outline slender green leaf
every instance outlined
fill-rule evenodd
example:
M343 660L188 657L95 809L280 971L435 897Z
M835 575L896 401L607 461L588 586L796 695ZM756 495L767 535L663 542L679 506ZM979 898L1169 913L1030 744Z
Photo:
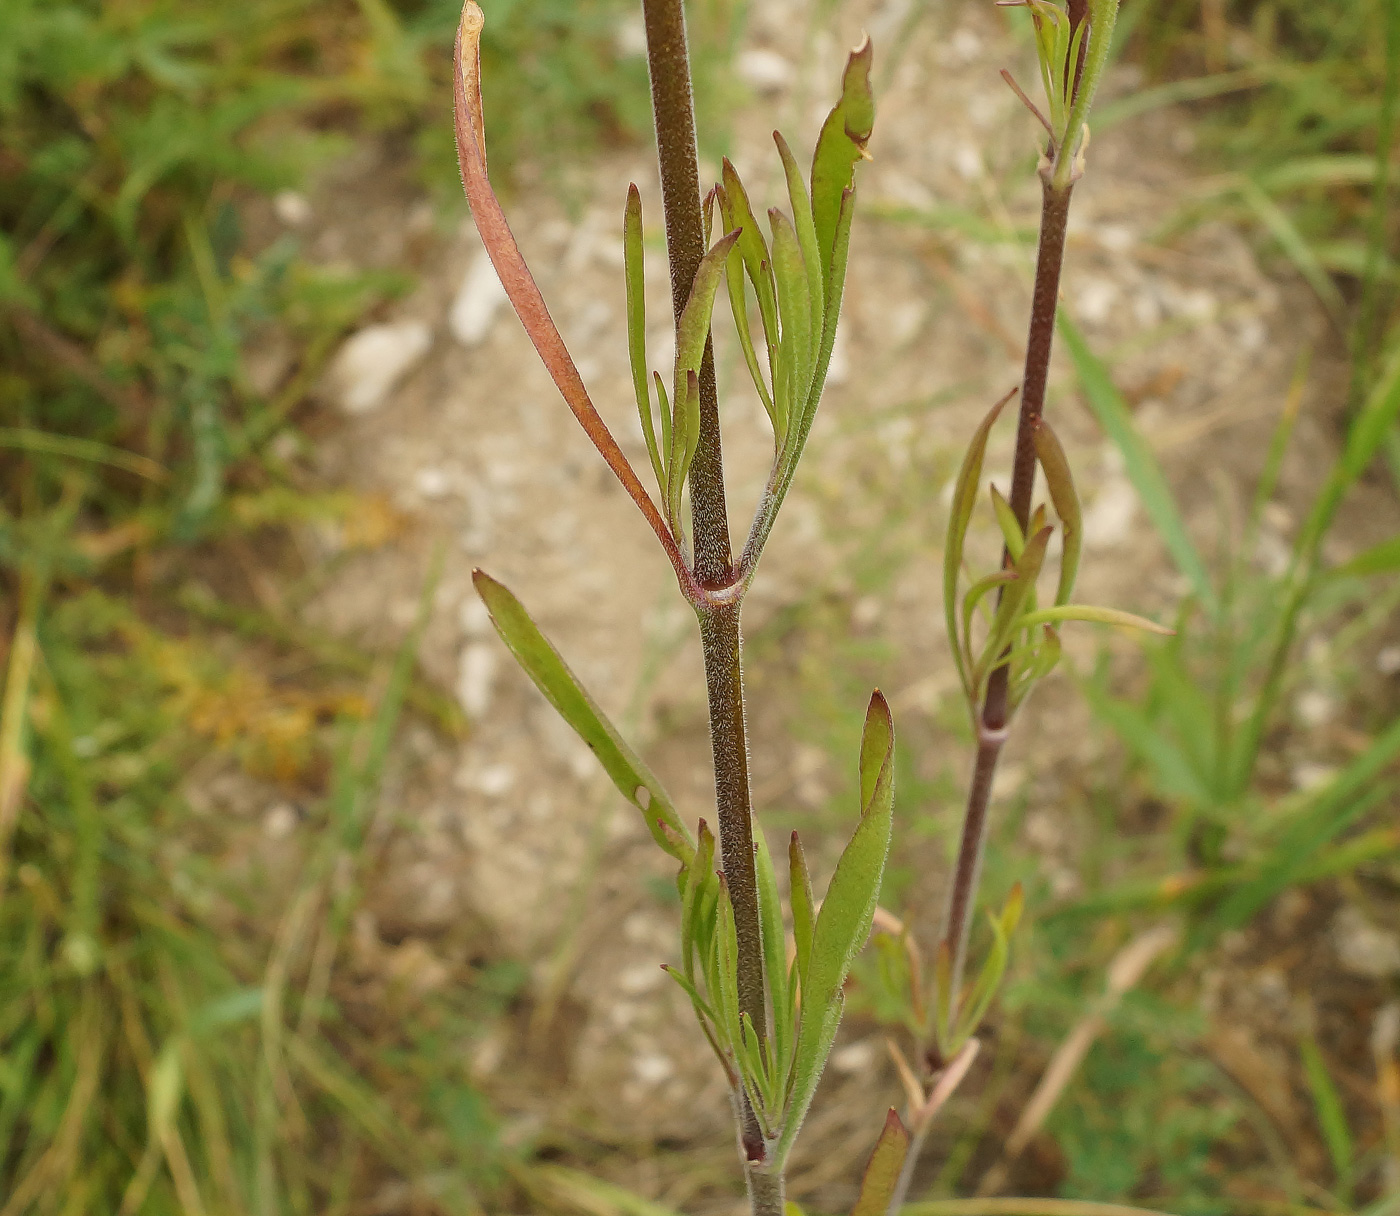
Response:
M1017 390L1013 390L992 407L977 428L967 449L957 476L949 512L948 532L945 544L943 588L947 632L965 691L970 698L974 695L970 671L957 646L957 589L961 571L965 539L975 505L986 448L991 428L1001 411Z
M1319 262L1316 254L1286 212L1251 179L1245 178L1240 183L1239 194L1273 237L1298 272L1313 289L1335 322L1341 325L1346 306L1337 285Z
M690 837L662 785L620 735L527 614L522 605L506 587L478 569L472 573L474 586L489 612L496 629L527 674L575 732L591 748L622 795L642 812L652 837L661 848L687 865L692 855ZM675 835L687 843L687 852L678 854L658 823L663 821Z
M852 961L868 935L878 899L892 828L894 765L894 732L888 704L878 690L871 697L861 749L862 817L836 868L816 920L793 1069L792 1090L785 1123L774 1156L775 1168L781 1168L809 1107L839 1025L843 1001L842 989Z
M738 230L740 234L737 246L756 294L767 348L774 348L779 338L776 296L771 274L771 257L758 220L753 211L746 190L732 165L726 157L722 163L722 183L721 206L730 208L724 219L730 231Z
M764 965L772 1014L773 1032L772 1049L776 1059L786 1059L794 1032L788 1021L789 998L787 988L788 971L782 910L773 861L764 835L761 830L755 830L755 838L759 904L763 942Z
M1323 846L1358 818L1369 806L1366 796L1387 767L1400 753L1400 721L1396 721L1385 731L1333 781L1318 792L1305 810L1299 813L1271 851L1271 861L1257 878L1236 890L1213 917L1214 926L1223 930L1236 928L1248 921L1258 910L1295 881Z
M1037 457L1046 477L1051 499L1062 527L1062 552L1060 562L1060 574L1055 601L1058 606L1068 603L1076 579L1082 544L1082 510L1067 457L1056 435L1048 423L1042 418L1033 433Z
M995 485L991 485L989 492L993 506L994 515L1001 531L1006 548L1013 561L1019 561L1024 550L1025 539L1015 515L1010 505Z
M778 302L782 333L779 354L787 370L792 416L799 416L804 409L813 374L812 330L807 270L796 232L786 214L775 208L769 211L773 245L773 268L777 283Z
M680 397L687 373L699 373L704 350L709 336L714 302L727 257L739 238L739 233L731 231L719 240L703 257L697 270L687 302L677 323L675 375L674 379L675 395Z
M823 331L825 289L825 269L820 257L809 195L793 153L781 134L775 130L774 137L784 169L795 228L807 273L810 314L810 333L814 341L818 341Z
M797 832L792 831L789 848L790 884L790 899L793 916L797 972L805 999L811 949L814 918L814 902L812 884L804 853Z
M776 444L781 444L779 420L776 415L773 399L758 361L749 320L745 285L744 238L743 233L729 255L725 267L725 279L732 314L749 374L773 426ZM732 208L722 187L716 187L723 224L731 231L737 227Z
M1400 572L1400 534L1370 548L1331 572L1332 577L1357 577Z
M979 580L964 595L962 609L962 636L959 640L961 655L969 670L974 666L975 660L972 650L972 617L987 594L1014 581L1016 577L1014 570L1000 570Z
M686 977L693 981L694 976L693 956L698 948L703 955L707 949L701 919L705 902L704 896L709 886L717 883L713 868L715 845L715 838L703 818L698 825L699 843L692 860L685 868L685 882L682 894L681 941L681 957Z
M1024 611L1035 590L1036 580L1042 567L1052 530L1046 526L1033 535L1015 566L1015 578L1004 590L994 613L992 625L981 656L975 668L975 678L978 684L996 667L1000 665L1002 653L1021 629L1029 626L1029 618Z
M640 195L634 183L629 189L624 221L624 259L629 358L637 407L644 437L660 491L664 496L666 487L664 467L656 439L649 389L645 349L645 315L642 210Z
M1341 457L1336 461L1301 530L1297 548L1300 553L1309 556L1316 551L1330 527L1336 511L1347 490L1366 470L1395 426L1400 412L1400 342L1396 342L1384 369L1349 429Z
M673 534L679 535L683 529L684 522L681 513L681 502L691 461L698 445L700 419L699 384L697 371L686 369L682 383L677 387L671 429L671 446L668 464L667 502L668 520Z
M884 1216L894 1195L910 1144L909 1134L895 1110L891 1108L863 1175L860 1193L850 1216Z
M1074 604L1054 606L1028 613L1021 618L1020 624L1025 627L1059 621L1078 621L1105 624L1135 629L1163 636L1173 635L1175 631L1136 614L1112 608Z
M1069 351L1089 406L1124 458L1127 475L1179 570L1187 577L1198 600L1213 618L1219 615L1219 601L1204 564L1183 523L1174 498L1155 456L1133 421L1127 405L1115 387L1104 365L1095 357L1073 323L1061 309L1057 319L1060 333Z
M874 126L874 104L870 78L873 48L868 38L850 54L843 76L842 95L827 117L818 138L812 164L811 193L815 233L822 262L823 275L829 290L833 280L837 229L843 206L843 193L853 185L855 164L862 159Z
M806 435L825 384L834 348L843 296L855 202L855 191L852 187L844 192L838 214L834 249L825 291L823 321L812 386L806 410L801 441L805 443Z
M1338 1186L1338 1194L1344 1205L1349 1205L1354 1158L1353 1140L1341 1098L1333 1082L1316 1041L1310 1034L1301 1041L1300 1050L1305 1073L1312 1094L1316 1116L1331 1158Z

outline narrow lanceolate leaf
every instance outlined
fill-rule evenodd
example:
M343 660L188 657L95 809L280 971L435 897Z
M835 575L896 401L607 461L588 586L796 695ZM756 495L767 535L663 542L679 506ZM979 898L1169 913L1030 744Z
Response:
M694 958L697 951L704 955L708 950L708 938L704 921L707 901L705 897L710 885L718 883L713 871L716 840L704 819L700 819L698 827L698 845L691 861L686 867L684 888L682 892L681 947L682 964L686 977L693 982L695 977Z
M962 612L962 634L960 639L955 639L957 647L969 671L974 666L975 658L972 648L972 618L981 602L992 590L1000 588L1015 580L1016 574L1011 570L1002 570L984 577L973 584L963 599Z
M782 910L773 861L765 838L761 830L755 830L755 838L759 904L763 942L764 965L773 1020L772 1057L781 1061L786 1060L794 1032L788 1021L789 1004L787 987L788 973Z
M1025 539L1012 507L994 484L989 488L995 517L1001 531L1006 548L1013 561L1018 561L1024 551Z
M630 748L527 614L522 605L506 587L478 569L472 573L474 586L489 612L496 629L530 678L566 721L591 748L623 796L643 813L649 832L661 848L688 866L694 853L690 837L663 787L636 753ZM684 841L684 849L678 851L673 841ZM662 822L671 832L661 831Z
M668 518L673 534L679 538L683 531L681 503L690 464L698 445L700 417L699 385L697 371L686 369L683 380L677 387L670 433L671 447L667 462L667 496Z
M862 817L836 868L816 920L801 1013L787 1116L774 1157L776 1168L782 1166L809 1107L839 1025L843 1001L842 989L852 961L869 933L878 898L892 830L894 766L894 733L889 707L881 693L875 691L868 710L861 751Z
M806 268L797 236L791 222L779 209L769 209L773 240L773 269L777 283L778 304L781 323L781 339L779 353L787 378L790 420L801 417L811 383L813 370L811 316Z
M1015 566L1015 579L1004 590L995 612L990 633L977 669L977 678L980 683L1000 662L1002 653L1018 630L1024 626L1024 611L1035 590L1035 584L1041 569L1052 530L1046 526L1031 537Z
M1379 574L1392 573L1400 569L1400 536L1395 536L1368 549L1358 556L1331 572L1333 577L1358 577Z
M1034 430L1033 437L1037 457L1046 477L1051 499L1062 526L1062 551L1055 603L1060 606L1068 603L1076 578L1082 543L1082 510L1066 455L1056 435L1048 423L1041 417Z
M843 192L835 236L835 244L825 290L824 315L812 389L809 395L808 425L824 386L834 347L843 295L855 201L855 189L851 188Z
M811 880L805 857L797 832L793 831L790 840L789 854L790 876L790 899L793 916L797 970L799 979L805 993L811 950L814 919L814 900Z
M726 157L722 163L722 198L729 208L729 213L723 217L729 231L740 230L738 246L747 273L754 286L764 330L765 345L771 348L776 346L779 334L775 291L771 275L771 256L746 191L731 163Z
M811 193L815 232L821 257L824 280L830 285L838 222L842 207L843 192L852 187L855 164L863 158L874 125L874 104L870 78L873 49L868 38L849 55L843 78L842 96L827 118L819 135L812 166Z
M850 1216L884 1216L893 1197L910 1144L909 1134L895 1110L891 1107L879 1138L865 1169L859 1196Z
M774 428L775 440L778 433L778 421L775 415L773 399L757 357L750 325L745 287L745 266L742 249L743 236L741 232L740 240L731 250L725 265L725 279L731 310L748 370L752 381ZM722 187L715 187L715 193L719 203L722 221L729 230L734 230L733 210Z
M727 257L739 238L739 232L730 232L714 245L702 259L696 273L688 300L677 323L675 390L679 397L686 372L699 373L704 350L709 334L714 301Z
M961 570L965 539L975 505L990 431L1001 411L1017 390L1013 389L992 407L975 432L965 454L954 485L944 557L944 602L947 633L965 690L969 696L973 695L970 671L965 663L957 645L957 591Z
M702 259L696 273L688 300L677 323L674 387L674 413L672 421L670 456L667 469L670 521L673 534L679 535L679 513L681 492L699 437L699 400L698 377L705 348L709 337L714 302L726 259L740 234L732 231L715 244Z
M991 619L991 630L973 676L979 683L1004 662L1004 652L1025 625L1026 611L1036 593L1036 580L1046 557L1046 548L1050 543L1051 528L1042 528L1031 537L1015 565L1016 577L1001 594L1001 601Z
M807 272L809 301L811 318L810 331L815 343L822 334L825 290L824 269L820 256L809 195L793 153L781 134L775 131L774 137L784 169L795 227Z
M1025 614L1019 623L1024 627L1033 627L1037 625L1059 621L1078 621L1113 625L1140 630L1158 635L1171 636L1175 631L1141 616L1117 609L1084 605L1058 605Z
M682 587L690 594L699 590L671 531L594 406L513 235L489 180L486 160L479 49L485 18L475 0L467 0L463 7L454 50L454 128L461 178L474 220L503 287L548 372L581 426L652 527L671 561Z
M660 450L657 444L650 397L645 348L645 313L642 210L639 192L634 183L629 189L624 222L624 251L629 357L636 401L643 433L660 493L665 493L665 472Z

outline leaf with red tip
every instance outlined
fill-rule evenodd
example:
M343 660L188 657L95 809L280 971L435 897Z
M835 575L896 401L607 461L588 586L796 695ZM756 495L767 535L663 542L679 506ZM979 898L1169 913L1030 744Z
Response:
M870 78L873 48L868 37L849 56L843 77L842 96L830 112L820 133L813 159L811 179L811 194L815 231L821 258L824 281L830 286L838 223L842 208L843 193L853 186L855 165L863 158L874 126L874 104Z
M592 442L646 518L666 552L686 593L694 599L701 592L662 514L641 483L594 406L509 227L504 212L489 182L485 151L485 128L480 83L479 43L486 18L474 0L467 0L463 7L454 50L454 123L458 161L465 193L482 240L506 294L559 391Z
M894 1195L910 1144L909 1134L895 1110L891 1107L876 1145L866 1166L859 1196L850 1216L884 1216Z

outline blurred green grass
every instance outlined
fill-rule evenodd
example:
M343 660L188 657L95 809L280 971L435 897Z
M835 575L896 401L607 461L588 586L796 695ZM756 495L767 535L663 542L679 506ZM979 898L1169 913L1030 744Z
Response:
M436 1212L473 1212L502 1175L494 1114L467 1078L469 1041L520 985L508 960L453 966L447 989L420 1002L387 993L393 1026L349 1016L342 1003L348 929L379 848L364 837L402 705L446 730L461 730L460 710L413 675L415 634L395 659L317 637L262 603L225 572L258 565L304 580L309 571L285 567L287 528L308 520L335 523L352 546L384 543L397 526L383 503L316 484L297 459L308 394L336 341L370 311L412 285L406 273L324 270L287 239L249 256L239 216L249 198L298 187L357 139L387 134L416 141L421 178L447 198L456 175L443 108L457 5L369 0L254 0L230 7L191 0L15 0L0 6L0 610L5 686L0 730L0 1213L346 1213L396 1177ZM498 94L492 160L500 166L635 134L646 112L644 69L615 55L619 0L497 0L484 52ZM294 868L290 890L228 873L229 833L191 807L189 795L227 763L291 793L323 842ZM272 389L255 389L246 358L273 324L291 337L291 368Z

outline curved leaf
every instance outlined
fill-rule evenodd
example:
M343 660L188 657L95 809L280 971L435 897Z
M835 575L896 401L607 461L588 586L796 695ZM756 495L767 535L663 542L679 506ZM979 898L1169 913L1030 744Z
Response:
M813 159L811 178L812 212L824 279L829 291L832 279L838 222L842 210L843 193L852 186L854 165L866 156L865 149L873 130L874 104L870 76L873 48L868 37L849 56L843 77L842 96L830 112L820 132Z
M1141 616L1117 609L1084 605L1059 605L1024 614L1019 621L1020 626L1027 627L1059 621L1079 621L1112 625L1137 629L1159 635L1172 636L1175 631Z
M859 1196L850 1216L884 1216L893 1197L910 1144L909 1134L895 1110L891 1107L879 1138L865 1169Z
M473 572L473 585L489 611L494 626L527 674L569 725L593 751L623 796L642 812L654 841L665 851L687 865L694 855L691 839L661 783L623 739L531 619L515 596L503 585L478 569ZM684 842L685 850L679 852L674 842L677 838ZM659 827L662 822L670 829L670 836Z
M642 207L638 188L633 184L629 188L624 220L624 262L629 358L635 396L643 434L660 491L664 494L666 482L662 458L657 443L653 419L645 352L645 316Z
M965 691L970 698L974 693L969 670L958 647L957 594L966 535L976 502L977 492L990 431L1001 411L1018 390L1013 389L994 405L978 426L966 451L955 482L944 553L944 576L943 580L945 619L948 637Z
M789 1107L774 1158L775 1168L781 1168L809 1107L839 1025L843 1002L843 987L850 965L870 932L892 832L895 733L887 701L877 689L870 701L861 750L862 817L834 872L816 922L798 1034Z
M1046 477L1051 499L1062 526L1062 552L1060 560L1060 572L1055 601L1058 606L1068 602L1076 578L1082 544L1082 510L1067 457L1054 431L1044 419L1040 417L1033 432L1033 439L1037 457Z

